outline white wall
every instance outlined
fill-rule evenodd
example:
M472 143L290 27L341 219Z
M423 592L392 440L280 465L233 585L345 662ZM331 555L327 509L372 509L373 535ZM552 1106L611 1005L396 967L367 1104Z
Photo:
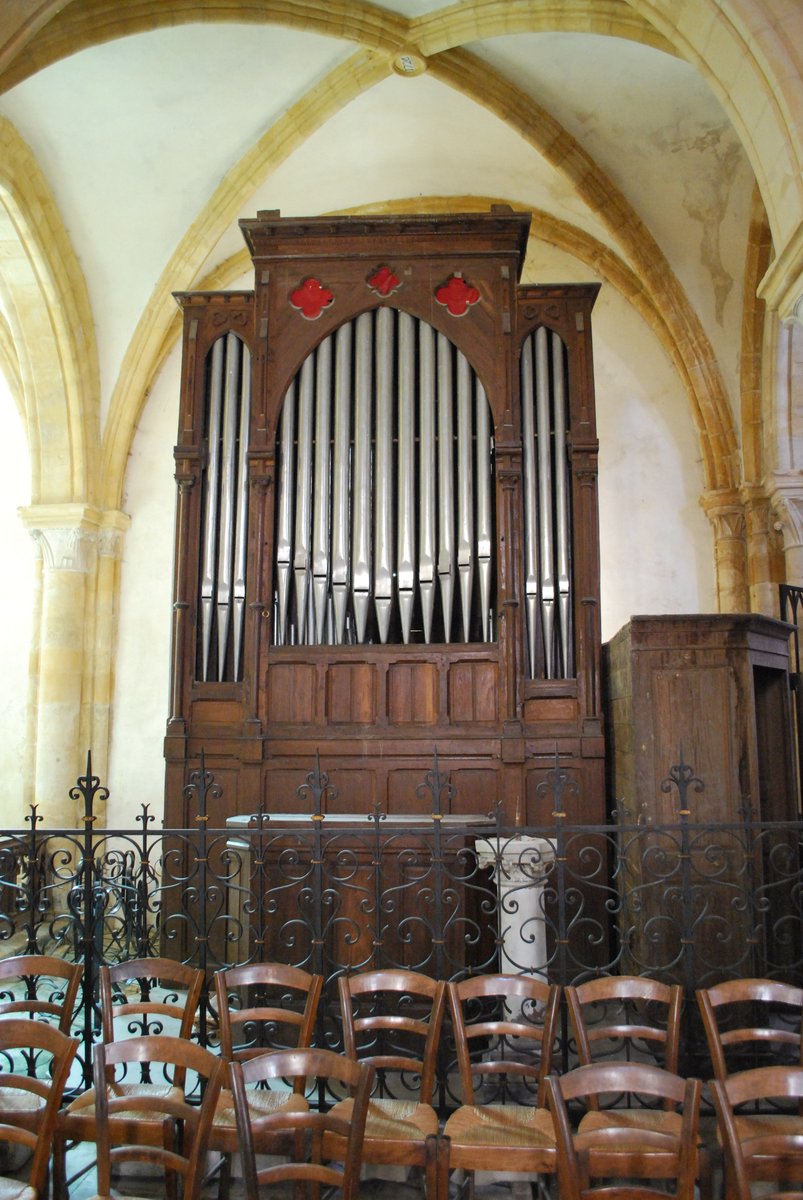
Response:
M36 555L34 543L20 521L17 509L30 504L30 458L23 426L4 379L0 374L0 423L3 433L0 443L0 544L4 563L3 582L0 592L0 664L3 680L0 696L0 825L10 828L21 828L24 815L22 806L28 686Z
M159 822L163 811L164 773L163 744L168 708L175 491L173 449L177 436L180 371L180 346L175 347L153 389L137 430L129 460L122 507L131 517L131 528L126 532L122 566L118 649L115 661L115 678L108 785L109 789L108 818L110 826L131 827L143 803L147 803Z

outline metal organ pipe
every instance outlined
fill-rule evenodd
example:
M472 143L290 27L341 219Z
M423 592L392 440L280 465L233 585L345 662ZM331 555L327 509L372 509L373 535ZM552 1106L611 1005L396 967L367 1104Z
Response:
M416 511L414 501L414 367L414 324L409 314L399 313L398 416L398 462L397 545L396 550L397 580L403 640L406 645L410 640L414 595L414 549L416 529Z
M528 637L528 657L530 677L535 677L537 672L537 659L536 655L538 622L539 573L538 564L538 522L537 479L535 449L533 350L532 339L528 338L522 348L521 367L522 422L523 434L524 526L525 588L525 609Z
M469 641L474 559L473 496L473 474L471 469L472 451L472 394L473 374L466 359L462 355L458 358L457 381L457 454L458 512L457 561L462 605L463 641Z
M452 362L452 349L447 337L438 333L438 454L439 460L438 483L438 519L439 541L438 570L444 625L444 640L449 642L452 622L455 574L456 570L453 501L454 478Z
M204 535L201 577L201 638L202 680L208 681L213 628L213 613L218 537L218 500L220 484L220 436L222 416L225 340L222 336L214 342L211 353L211 368L208 387L207 456L204 501Z
M412 315L383 306L343 325L306 360L286 395L279 437L279 492L276 509L276 643L451 641L457 579L461 638L488 640L493 636L494 522L493 428L487 397L467 359L444 336ZM294 612L284 582L291 556L298 572ZM315 620L300 587L311 573Z
M384 306L376 314L376 351L377 371L374 490L373 518L374 522L374 567L373 590L380 640L383 644L388 640L393 594L392 542L393 519L393 367L393 312ZM369 484L369 472L367 467L365 473L359 476L355 473L354 487L356 504L362 489ZM358 624L358 641L364 641L365 625ZM365 453L371 452L366 430ZM367 577L366 591L370 591L370 581Z
M248 485L246 463L250 405L250 353L237 334L229 333L215 340L210 351L210 366L207 385L207 437L208 453L204 481L202 508L203 531L200 588L200 671L202 680L235 681L241 678L241 659L245 620ZM287 542L286 538L281 549L277 544L277 574L281 587L282 573L281 566ZM293 423L292 401L286 418Z
M335 404L332 521L332 599L334 614L334 636L336 644L344 643L350 566L349 553L349 453L351 430L351 379L352 325L346 324L338 329L336 337Z
M564 678L573 672L573 651L571 621L571 500L567 453L566 348L560 336L540 327L523 343L521 359L521 382L523 449L525 605L528 645L528 664L531 677Z
M331 407L330 403L332 370L332 340L328 337L318 348L316 352L315 454L314 471L314 493L312 510L313 530L312 559L315 622L315 641L322 644L325 639L330 562L329 558L330 471L330 452L329 448Z
M560 634L563 676L572 675L574 670L571 651L571 600L570 495L566 451L566 403L564 379L564 362L565 346L557 333L552 334L552 371L554 402L555 488L557 516L556 520L557 572Z
M306 642L311 556L312 450L314 380L314 357L310 356L305 361L301 370L298 397L297 420L297 466L294 563L296 614L299 642Z
M419 513L419 546L418 575L425 643L431 642L435 591L436 518L435 501L436 492L435 365L434 331L430 325L419 323L419 486L418 491Z
M353 511L353 535L352 593L358 642L365 641L371 590L371 406L373 380L372 318L368 312L356 319L356 356L354 422L354 459L352 501ZM381 518L388 522L390 518L390 504L386 502L384 489L390 482L389 459L389 443L385 449L386 463L379 454L376 471L377 491L375 521ZM384 528L381 533L375 529L377 566L377 605L380 596L390 599L390 578L383 561L383 544L388 531ZM379 394L387 385L379 356L377 388ZM377 405L377 443L381 438L379 420L384 404Z

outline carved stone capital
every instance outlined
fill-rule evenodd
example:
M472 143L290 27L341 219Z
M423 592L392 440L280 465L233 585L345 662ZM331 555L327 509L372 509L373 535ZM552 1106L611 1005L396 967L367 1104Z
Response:
M785 550L803 547L803 472L775 472L765 479L765 488L771 506L772 520L775 531L782 535Z
M104 513L102 517L102 524L98 536L98 552L101 557L117 559L121 559L124 542L124 535L130 526L130 516L118 510L111 510Z
M64 504L36 505L19 510L21 519L39 548L45 568L86 573L93 565L102 513L92 506L68 503Z
M732 540L744 540L746 527L744 503L738 493L729 490L720 492L711 492L704 495L701 502L705 512L712 524L717 542Z

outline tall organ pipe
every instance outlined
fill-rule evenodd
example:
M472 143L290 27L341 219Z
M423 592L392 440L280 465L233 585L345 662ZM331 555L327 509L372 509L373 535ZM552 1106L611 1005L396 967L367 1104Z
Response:
M208 400L208 456L204 505L204 540L201 575L201 640L202 678L208 681L211 652L214 596L218 539L218 500L220 484L220 440L223 402L225 339L221 336L213 344Z
M351 430L351 381L352 325L347 323L338 329L336 337L336 363L332 521L332 597L334 620L334 640L341 645L345 639L346 614L350 573L349 538L349 488L350 482L349 453Z
M279 479L276 512L277 617L274 644L379 640L450 639L453 635L489 641L493 634L493 429L487 395L465 356L430 325L384 305L340 327L308 357L287 392L279 433ZM295 572L294 600L287 598L290 571ZM439 594L443 628L437 627ZM423 627L413 628L417 614Z
M438 455L439 459L438 480L438 523L439 537L438 572L446 642L451 640L451 632L454 590L454 579L456 570L454 520L452 503L453 489L453 432L452 347L444 335L438 333Z
M528 656L530 677L535 677L537 668L537 648L539 581L538 560L538 513L534 413L534 383L532 341L529 337L524 344L521 358L524 497L525 599L528 644Z
M296 508L295 513L295 542L294 565L297 631L298 642L307 642L306 634L309 600L308 589L310 581L311 553L312 456L313 411L314 391L314 359L312 355L304 361L301 372L298 403Z
M372 320L370 313L364 313L356 320L356 383L354 429L354 466L352 499L353 511L353 547L352 592L358 641L363 642L365 638L371 593L371 568L370 545L371 523L371 403L373 381ZM383 565L376 568L377 576L375 601L379 609L380 597L389 592L389 581L384 582ZM382 468L378 464L377 473L381 478ZM377 553L381 540L377 533ZM378 389L383 386L378 380Z
M393 460L392 453L393 431L393 312L388 308L380 308L376 315L376 429L375 433L373 525L374 539L374 567L373 590L380 640L384 644L388 638L393 596L392 542L393 516ZM355 476L355 491L358 482Z
M435 553L436 539L435 516L436 473L434 329L422 322L419 326L419 428L419 555L418 570L425 643L431 642L435 591Z
M236 518L234 545L233 614L234 677L239 679L245 623L245 607L247 560L247 527L248 493L247 460L248 433L250 422L251 378L250 351L242 344L241 389L241 402L239 406Z
M571 605L569 484L566 451L566 403L564 379L565 359L565 346L558 334L552 333L552 366L554 410L555 488L557 507L556 530L557 552L557 576L561 650L564 676L573 673L573 664L571 658Z
M539 513L539 541L541 572L541 615L544 633L545 673L547 678L554 678L554 611L555 587L553 549L553 491L550 436L551 428L547 330L542 326L536 332L536 391Z
M476 434L476 470L477 520L476 544L480 591L480 607L482 627L482 640L490 641L492 637L491 620L492 534L491 455L490 411L486 394L482 385L477 379L476 386L475 422Z
M472 460L472 373L466 358L460 354L458 358L457 379L458 511L457 559L462 605L463 641L470 641L471 600L473 581L473 532L473 487Z
M315 621L315 641L321 643L325 641L330 562L329 554L330 477L331 473L330 448L330 431L332 363L332 339L327 337L316 352L315 456L314 471L314 492L312 512L313 528L312 563Z
M295 430L296 396L296 384L295 379L289 387L284 400L280 435L281 441L279 489L276 546L277 592L278 597L276 631L275 639L278 645L285 645L288 636L287 623L288 616L290 571L293 558L292 532L293 522L293 509L292 502L295 495L295 456L293 450Z
M414 558L416 508L414 501L414 353L415 349L413 320L407 313L399 313L399 392L398 415L398 455L397 540L396 555L398 588L403 642L409 643L413 610L415 573Z
M234 537L236 502L236 452L240 407L240 340L230 332L226 338L226 358L223 429L221 461L220 527L216 593L217 621L218 679L225 679L232 600Z

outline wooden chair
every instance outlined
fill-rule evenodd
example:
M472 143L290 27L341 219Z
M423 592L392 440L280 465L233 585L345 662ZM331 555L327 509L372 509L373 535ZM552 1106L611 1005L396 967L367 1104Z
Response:
M326 1049L303 1048L295 1050L281 1051L231 1063L229 1069L240 1138L245 1200L260 1200L260 1188L292 1180L296 1185L312 1184L314 1198L321 1186L340 1188L344 1200L356 1200L359 1184L363 1139L374 1070L370 1064L360 1063ZM249 1094L250 1085L277 1084L281 1079L303 1083L314 1078L319 1093L339 1094L348 1089L352 1094L347 1113L337 1105L327 1111L292 1111L285 1109L255 1117ZM284 1156L282 1161L258 1167L256 1153Z
M673 1073L677 1073L682 1002L682 987L638 976L607 976L564 988L580 1066L599 1060L640 1061L660 1066Z
M557 1147L558 1192L562 1200L590 1200L597 1196L606 1200L631 1200L666 1200L667 1191L646 1185L647 1180L675 1181L674 1200L694 1200L697 1162L701 1084L698 1079L685 1080L659 1067L623 1062L603 1062L579 1067L563 1076L551 1076L546 1082L547 1101L553 1118ZM601 1096L613 1094L646 1096L665 1105L682 1105L682 1113L676 1112L675 1132L620 1125L573 1133L567 1105L581 1101L588 1105L593 1098L599 1107ZM625 1186L627 1180L638 1181Z
M226 1064L216 1055L183 1038L165 1034L96 1045L94 1055L94 1091L96 1098L96 1121L98 1200L111 1200L112 1174L126 1163L151 1163L164 1170L166 1196L177 1196L176 1179L182 1178L181 1200L199 1200L204 1178L209 1135ZM126 1090L125 1077L135 1067L138 1073L146 1067L168 1077L192 1078L193 1086L200 1081L201 1103L189 1103L181 1089L157 1090L133 1099Z
M362 1155L362 1163L420 1168L423 1172L427 1197L436 1200L439 1118L432 1104L436 1072L436 1057L445 1004L445 983L416 972L401 969L370 971L338 978L344 1049L346 1056L372 1065L376 1073L375 1089L368 1107ZM354 1101L346 1099L335 1106L335 1115L348 1122Z
M21 1013L50 1021L64 1033L69 1035L83 972L83 966L54 956L44 955L20 955L0 960L0 1017Z
M0 1142L23 1147L26 1155L32 1153L27 1186L16 1179L0 1177L0 1196L5 1200L36 1200L47 1195L48 1173L55 1126L70 1070L80 1042L47 1023L26 1017L6 1016L0 1019L0 1085L5 1101L0 1121Z
M307 1047L312 1040L323 980L321 976L295 967L274 963L264 963L219 970L214 977L220 1036L220 1053L226 1062L242 1061L279 1049ZM240 1145L232 1092L224 1087L220 1094L210 1137L210 1150L224 1155L220 1179L221 1198L227 1193L231 1174L231 1156L239 1151ZM295 1091L262 1089L249 1093L253 1118L283 1108L304 1112L308 1105L303 1093L303 1079L299 1077Z
M725 981L710 988L700 989L696 993L712 1064L714 1078L722 1080L735 1071L773 1065L803 1065L803 1042L801 1035L803 1016L803 989L775 980L751 978Z
M780 1187L770 1193L761 1190L762 1200L789 1200L801 1190L790 1191L788 1184L803 1182L803 1122L795 1115L788 1116L778 1110L783 1101L797 1101L797 1109L803 1101L803 1066L777 1066L750 1069L730 1075L723 1080L714 1080L710 1085L725 1162L725 1194L728 1200L751 1200L753 1182L774 1183ZM742 1106L765 1109L760 1115Z
M70 1032L83 971L82 965L71 963L57 957L44 955L22 955L0 960L0 1019L18 1015L46 1022L68 1036ZM23 1099L17 1087L0 1085L0 1123L15 1122L34 1132L39 1132L44 1098L38 1098L32 1091Z
M100 968L99 989L102 1025L102 1042L107 1045L132 1036L170 1035L188 1040L192 1032L203 981L203 972L170 959L144 958ZM61 1200L70 1193L66 1173L66 1156L68 1143L97 1142L96 1092L91 1088L69 1104L59 1116L54 1143L54 1189ZM175 1078L153 1081L146 1070L141 1078L127 1080L124 1085L129 1098L172 1094L177 1101L183 1096L184 1075L180 1067Z
M463 1104L447 1118L439 1160L439 1195L447 1197L449 1172L460 1167L469 1173L469 1185L473 1192L473 1172L480 1170L553 1175L558 1161L552 1118L545 1105L545 1081L551 1069L560 1000L560 988L530 976L501 974L474 977L448 986Z
M601 977L564 990L581 1066L598 1061L641 1061L648 1065L657 1065L673 1074L677 1074L683 988L638 976ZM588 1110L581 1119L579 1129L581 1133L621 1126L676 1134L678 1120L675 1103L668 1100L664 1108L640 1105L624 1107L619 1103L603 1110L596 1095L588 1095ZM713 1172L716 1152L702 1144L697 1148L701 1200L712 1200L714 1187Z

